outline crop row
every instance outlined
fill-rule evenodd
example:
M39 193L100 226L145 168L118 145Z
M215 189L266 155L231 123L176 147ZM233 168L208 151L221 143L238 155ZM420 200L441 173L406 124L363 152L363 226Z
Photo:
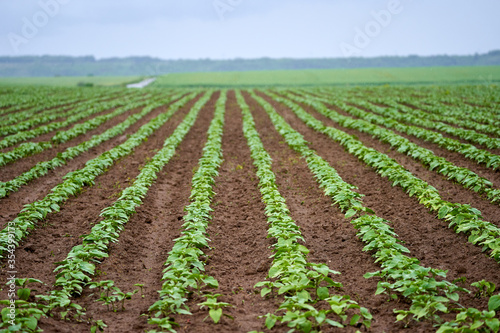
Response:
M500 261L500 228L489 222L482 220L480 211L468 205L449 202L441 198L438 191L427 183L412 174L388 156L374 149L364 146L362 142L350 135L340 130L326 126L295 103L269 92L267 92L273 99L287 106L308 126L341 144L348 152L376 170L381 176L390 179L394 186L400 186L411 196L415 196L422 205L438 214L438 218L450 222L449 227L453 227L458 234L462 232L468 235L469 242L490 250L490 254L495 260Z
M437 121L433 121L425 118L421 115L417 116L409 113L401 113L395 108L374 106L370 109L377 113L396 120L423 127L440 131L477 144L483 145L491 149L500 148L500 139L496 138L492 138L487 135L475 132L476 131L459 128ZM385 99L381 98L375 98L374 100L378 103L383 104ZM358 99L353 100L349 100L348 103L357 104Z
M463 104L458 106L450 106L434 100L426 100L422 102L415 99L401 99L401 98L394 100L390 99L383 104L391 103L390 106L394 106L401 107L401 111L409 111L413 110L406 105L412 105L428 113L429 119L453 123L458 125L463 126L484 132L498 135L499 131L498 128L500 125L500 118L498 114L490 112L475 109L475 108ZM398 104L392 104L396 102Z
M435 104L439 106L449 106L452 108L457 108L471 113L480 112L488 112L498 116L500 114L499 101L497 91L486 85L475 85L471 86L465 85L449 85L445 86L383 86L374 86L364 89L347 89L350 94L363 98L370 98L374 96L383 96L393 98L397 100L401 99L415 101L421 101L427 104ZM323 88L319 90L329 94L336 93L345 89Z
M369 329L372 317L366 308L361 307L347 295L330 294L334 288L342 288L342 284L333 280L328 276L339 273L330 269L326 264L315 264L307 261L308 248L299 242L304 242L298 226L292 218L286 204L277 187L275 174L272 170L271 158L264 148L257 131L251 113L240 92L235 95L243 114L243 131L248 143L259 182L259 187L263 201L266 206L265 211L269 225L268 235L276 240L273 246L273 261L268 274L268 280L257 283L255 287L264 287L260 293L263 297L277 290L278 295L284 294L284 299L278 310L285 313L279 315L268 313L266 317L266 328L271 329L277 322L286 323L289 327L305 332L320 330L322 325L330 325L334 327L344 327L345 323L354 326L360 321ZM314 305L320 305L323 301L329 305L328 309L315 308ZM347 312L350 308L359 310L349 318ZM336 320L330 319L334 315Z
M478 113L479 117L478 119L482 122L489 123L485 117L489 116L498 119L500 116L498 105L494 107L494 100L493 96L488 96L487 99L483 99L478 103L479 99L476 94L467 96L464 91L460 91L458 96L442 95L444 94L432 96L434 98L428 98L421 100L426 104L434 106L428 111L434 112L438 111L443 112L456 112L460 111L466 113L474 121L473 115ZM453 110L457 107L457 111ZM400 98L407 98L406 96Z
M69 161L75 158L85 152L125 132L131 126L137 122L156 108L182 97L183 93L164 98L157 101L149 101L146 107L143 108L141 112L131 115L121 123L111 128L100 134L94 136L90 139L75 146L69 147L64 151L49 161L43 161L39 162L29 170L11 180L4 182L0 182L0 198L5 197L11 193L16 191L33 180L45 175L49 170L53 170L64 165Z
M131 186L123 190L119 198L110 206L103 209L100 215L104 218L93 227L88 235L82 236L82 244L73 247L64 261L60 262L55 270L56 276L55 289L44 295L37 296L41 303L36 305L43 308L46 314L51 315L54 309L66 309L65 313L74 310L79 317L83 315L82 308L71 301L72 297L81 294L84 286L89 285L95 273L95 265L108 257L109 245L118 242L119 236L132 215L136 212L136 208L141 205L149 189L156 179L158 174L174 155L177 148L193 125L200 111L209 99L212 93L208 92L194 105L181 123L165 141L162 149L157 152L143 167ZM114 285L113 281L102 281L92 285L95 286ZM178 108L171 108L168 113L172 115ZM23 316L19 316L18 321L23 322Z
M444 323L439 314L449 313L451 309L447 305L451 302L458 304L459 298L458 292L468 291L445 280L436 281L436 277L445 278L447 271L421 266L418 259L405 255L410 251L402 245L396 234L390 227L389 222L373 214L372 210L364 206L361 199L362 195L354 191L355 187L343 181L334 168L309 148L304 138L289 125L274 109L269 103L259 96L251 94L268 114L278 132L282 135L289 146L304 158L320 186L324 191L344 213L346 218L357 217L350 222L358 231L357 235L365 245L364 251L372 252L377 261L382 267L381 271L365 274L365 279L377 276L383 279L378 284L376 294L386 293L392 295L396 293L410 299L412 304L409 310L394 310L397 315L397 320L405 320L408 315L418 321L424 318L442 324L441 333L451 328L462 329L466 331L474 325L478 328L482 326L498 331L500 321L495 318L495 311L480 311L472 308L460 310L455 321Z
M498 125L487 125L478 123L477 120L466 119L464 115L463 111L459 111L454 108L455 112L455 116L448 113L444 115L434 113L426 112L428 109L432 109L431 105L424 104L413 101L409 101L408 104L412 104L413 108L408 106L405 102L396 103L391 98L384 98L384 105L394 108L400 111L404 114L408 114L423 119L440 123L446 123L467 128L472 130L486 133L497 136L500 134L500 130L498 129ZM494 116L490 115L488 119L492 119ZM382 101L378 98L378 102Z
M90 107L83 107L75 114L65 119L64 121L54 122L29 130L19 132L15 134L7 136L0 141L0 149L8 147L20 142L28 140L70 125L74 123L98 113L111 109L126 105L137 98L127 99L119 99L121 98L110 101L105 101L95 104ZM62 134L55 134L62 137Z
M55 108L55 109L35 114L29 115L27 120L22 121L15 118L5 122L1 122L2 126L0 128L0 135L4 136L12 134L54 121L61 118L66 118L90 108L96 103L102 102L111 99L134 96L131 94L123 94L126 96L98 96L79 103L76 103L69 106L61 107L61 109ZM14 116L22 116L22 113L15 113Z
M52 148L54 144L59 144L64 143L100 126L104 123L112 119L133 109L146 105L148 101L140 100L128 100L124 106L116 108L115 110L109 113L95 117L84 122L76 125L65 131L58 131L49 141L33 142L24 143L10 151L2 153L0 153L0 166L6 165L24 157L36 154L48 149ZM148 99L150 96L146 96Z
M354 116L367 121L371 123L381 125L418 138L438 145L450 151L458 153L469 159L473 160L479 164L484 164L489 168L496 170L500 167L500 156L494 154L485 150L477 148L471 144L463 143L457 140L445 137L441 134L433 131L414 126L404 124L393 119L386 118L370 112L366 112L358 107L354 107L334 98L318 98L314 97L316 100L325 102L336 106L340 108L344 111ZM376 106L370 103L359 100L355 103L369 110L373 110ZM305 96L312 97L310 94Z
M67 117L79 111L74 111L77 107L80 108L83 106L88 107L92 106L93 104L102 100L118 98L119 97L123 97L131 94L118 93L110 94L106 92L101 92L83 101L79 98L65 101L62 106L58 106L58 102L52 104L48 103L45 103L33 108L20 112L16 112L0 118L1 125L0 130L1 135L7 135L39 125L63 117ZM16 126L10 126L14 124Z
M85 185L92 186L96 177L106 172L109 167L113 165L115 161L130 154L153 133L171 118L174 113L195 97L196 93L193 93L172 104L167 112L159 115L143 126L135 133L130 136L125 142L91 160L87 161L85 167L76 171L68 173L64 178L64 181L53 188L49 194L42 199L26 205L16 218L12 221L8 222L7 226L0 232L0 257L4 256L6 251L13 251L22 239L27 236L31 229L35 228L37 222L43 220L48 214L59 210L61 205L72 195L77 195Z
M399 87L395 86L386 87L382 86L372 87L364 89L314 88L307 91L314 91L321 94L342 96L342 98L350 96L360 99L369 100L379 96L391 100L403 103L409 105L421 105L423 110L431 112L426 106L435 106L433 113L444 114L449 111L457 115L461 111L472 120L478 121L480 119L484 120L484 116L490 114L492 119L498 119L500 112L499 104L495 103L496 95L495 90L487 87L473 86L457 86L415 87L403 86ZM478 119L472 118L476 113L480 114Z
M479 193L485 193L489 200L492 202L500 204L500 189L496 189L492 188L493 184L488 180L479 176L467 168L460 167L448 161L444 158L437 156L430 150L419 146L413 143L409 140L391 131L361 119L355 119L341 115L337 112L328 108L322 103L316 100L312 97L306 99L290 93L286 93L285 96L290 99L311 106L321 114L329 118L344 127L357 130L364 133L367 133L385 143L397 148L398 152L403 153L421 162L428 168L437 172L458 183ZM358 114L367 113L360 110Z
M220 96L216 103L214 117L209 127L207 140L203 149L203 154L199 161L197 169L192 179L190 202L185 208L186 214L184 215L181 236L174 240L174 245L167 258L162 278L163 284L159 291L160 299L149 308L152 315L148 322L164 330L175 332L174 328L177 324L171 316L176 315L188 315L192 313L186 303L190 291L199 291L203 287L218 288L218 283L216 279L205 273L205 262L200 257L204 254L202 249L207 248L209 240L206 230L211 218L210 214L212 210L210 205L214 196L213 185L222 161L222 138L224 123L225 107L227 98L226 91L222 91ZM228 304L217 302L218 294L213 295L209 293L204 295L210 304L210 317L217 323L222 315L222 308Z
M338 142L354 155L432 210L458 232L468 233L470 242L481 245L498 261L500 257L500 229L481 219L480 212L470 206L451 203L441 199L437 190L416 177L385 155L365 146L358 140L341 131L325 125L292 101L309 105L340 124L372 135L422 162L438 172L498 201L498 190L491 189L491 183L464 168L460 168L389 130L362 120L344 117L319 101L333 101L342 108L348 108L371 119L372 116L386 119L341 102L338 98L327 99L298 90L268 90L256 93L250 90L248 94L263 108L277 131L289 146L303 158L320 187L358 231L356 235L381 268L378 272L365 273L365 278L378 278L377 294L385 294L388 298L411 306L394 310L396 320L405 322L427 320L434 324L439 333L488 331L499 332L500 323L492 306L488 311L461 307L458 294L470 292L446 280L446 270L422 266L418 259L410 256L409 251L390 226L391 222L381 218L363 204L362 197L354 185L346 183L332 167L309 147L303 136L292 128L267 100L271 99L286 106L310 127ZM369 311L341 291L342 285L331 278L337 273L324 264L310 263L307 258L309 252L298 226L292 218L284 197L279 192L270 156L263 146L249 107L240 91L236 90L236 98L243 115L243 130L259 180L259 187L268 223L268 236L273 239L272 256L273 260L266 279L256 284L262 297L279 302L276 311L265 315L265 326L271 330L281 323L296 331L309 332L349 326L370 328L372 317ZM109 256L111 244L119 241L120 233L143 201L158 174L171 158L213 93L209 91L198 100L162 147L141 169L131 186L123 190L115 202L101 211L102 218L55 269L56 282L51 291L43 295L36 295L37 302L28 302L30 291L23 285L36 279L17 279L19 300L15 301L17 326L9 327L11 331L36 331L40 317L60 315L63 320L73 315L78 320L85 316L84 309L75 303L85 287L114 290L115 299L123 301L135 292L123 293L110 281L93 281L98 265ZM232 305L216 301L220 295L200 290L205 287L218 289L218 281L205 273L203 250L209 246L207 229L211 216L214 186L222 160L221 148L227 93L225 89L218 100L202 156L192 180L190 203L185 209L183 229L165 263L159 299L149 309L149 324L157 325L157 330L175 332L175 316L192 314L187 304L193 292L206 299L200 306L210 308L209 315L216 324L224 314L223 308ZM197 94L191 93L183 98L184 91L172 96L158 95L148 101L147 106L114 127L60 154L52 160L41 162L24 174L6 183L0 183L0 198L105 141L117 136L159 106L181 98L163 113L143 126L124 143L88 162L84 168L70 173L44 198L26 206L14 221L8 222L0 234L0 259L15 250L21 240L49 214L58 211L68 198L79 193L83 187L93 185L96 177L105 173L118 159L128 155ZM9 311L3 308L0 331L10 325L5 316ZM105 326L100 320L91 332ZM143 105L138 102L123 107L134 108ZM457 313L456 319L446 322L452 313Z
M42 87L15 87L8 90L6 94L2 95L0 102L0 107L4 109L0 109L0 115L15 111L32 109L43 110L47 107L64 104L79 97L86 99L95 94L99 94L101 92L95 89L87 90L82 90L62 88ZM4 92L6 89L2 89Z

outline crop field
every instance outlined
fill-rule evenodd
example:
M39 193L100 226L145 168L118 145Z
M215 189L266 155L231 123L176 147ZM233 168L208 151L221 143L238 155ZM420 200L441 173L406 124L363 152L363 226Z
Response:
M352 332L499 332L500 322L500 141L500 89L495 84L467 85L260 88L246 89L148 87L144 89L0 86L0 282L1 332Z
M472 67L458 66L456 67L426 67L404 68L383 68L327 69L295 70L240 71L217 72L175 73L159 76L154 86L169 88L176 87L226 87L230 88L236 86L240 88L252 87L285 86L352 85L411 84L482 84L498 84L500 80L500 66L476 66Z
M96 76L74 77L65 76L63 77L0 77L0 86L4 87L15 86L22 87L27 85L40 86L69 87L75 87L80 84L81 85L106 86L106 87L115 86L124 86L127 84L137 82L141 80L141 77L127 76L118 77L110 76Z

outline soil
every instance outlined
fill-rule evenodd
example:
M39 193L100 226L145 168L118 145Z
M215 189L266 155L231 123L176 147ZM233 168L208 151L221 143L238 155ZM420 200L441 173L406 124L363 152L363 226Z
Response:
M265 329L263 315L276 311L282 298L273 296L261 297L254 284L266 280L271 261L273 239L267 237L267 221L258 186L258 179L242 129L242 117L233 91L228 92L222 147L224 160L214 184L215 196L212 203L212 219L207 231L211 247L203 250L207 259L206 272L218 280L219 289L204 291L222 294L217 300L233 305L223 310L226 315L217 326L207 317L208 311L197 306L205 300L193 292L187 303L193 315L176 317L179 332L246 332L254 330L269 332L287 332L289 328L280 324L270 331ZM147 324L148 309L158 298L164 264L176 238L180 235L185 206L189 204L192 176L197 167L219 92L212 96L171 160L158 175L143 201L120 235L119 241L110 247L109 256L98 265L94 281L111 280L124 292L139 288L135 284L144 284L144 289L125 303L125 310L114 312L96 301L98 297L94 289L87 288L74 301L86 308L88 317L103 320L108 326L105 332L143 332L154 327ZM380 269L371 253L363 251L364 244L356 237L356 230L319 187L304 160L286 144L263 109L248 94L244 92L265 148L271 155L278 188L285 199L293 219L300 229L309 250L308 258L310 262L327 264L331 269L342 273L331 277L344 285L337 293L348 295L374 315L371 332L431 332L436 330L429 322L410 322L408 327L397 321L393 309L408 309L410 304L403 296L391 301L387 295L375 295L378 278L365 279L363 275ZM500 286L500 273L497 263L467 241L467 237L456 233L419 203L349 153L339 144L309 128L286 107L259 93L310 143L310 147L333 166L344 180L357 186L364 196L364 204L381 217L390 221L400 240L424 266L448 270L447 281L465 277L467 284L484 279ZM115 201L123 189L131 184L143 165L158 151L200 96L179 111L130 155L118 161L104 174L96 178L96 186L85 188L78 196L70 198L58 213L50 214L22 243L15 252L18 277L30 277L42 280L47 285L37 287L38 292L49 291L55 280L54 268L95 224L101 221L100 212ZM445 200L471 204L481 210L486 220L500 225L500 207L448 180L365 134L342 128L304 105L308 112L329 125L355 135L366 145L386 153L416 175L437 188ZM15 218L24 204L43 198L69 172L83 167L87 161L121 143L127 138L123 135L108 141L0 200L0 216L3 224ZM500 185L499 173L480 167L460 156L413 138L409 139L462 166L467 167ZM50 158L63 149L63 145L20 161L1 169L1 179L9 179L38 162ZM41 319L40 327L46 332L88 332L91 324L49 319ZM113 126L138 110L131 111L68 143L74 146ZM460 302L464 307L487 308L487 299L461 293ZM168 108L164 106L157 109L127 130L128 135ZM365 328L349 327L343 330L326 327L324 332L365 332ZM7 281L6 260L2 259L0 281ZM1 299L7 299L7 292L4 287L0 294Z

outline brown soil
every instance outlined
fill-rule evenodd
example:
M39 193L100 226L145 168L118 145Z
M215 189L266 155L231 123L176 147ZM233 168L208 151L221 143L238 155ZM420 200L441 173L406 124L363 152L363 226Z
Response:
M219 289L205 291L223 294L218 300L234 305L223 311L235 319L225 317L215 326L207 316L208 311L197 306L203 299L194 293L187 302L194 316L177 316L178 332L247 332L251 330L265 331L264 320L258 317L278 309L280 298L262 297L254 285L266 279L271 260L273 239L267 238L267 223L254 166L242 130L241 113L232 90L228 96L222 145L224 158L214 185L216 195L213 200L212 222L209 226L210 249L205 249L207 273L219 281ZM175 238L179 238L185 206L189 204L192 176L202 152L218 93L215 93L205 107L173 158L161 172L139 208L121 233L119 242L110 246L110 257L97 266L98 274L93 281L114 280L116 285L126 292L136 289L135 283L144 283L144 298L138 293L125 303L126 311L113 312L96 302L97 297L89 287L75 301L85 307L90 318L104 320L108 327L107 332L141 332L155 328L147 324L147 310L158 298L164 264ZM362 306L367 307L374 316L372 332L430 332L435 330L429 322L411 322L406 330L403 323L397 323L393 309L408 309L409 302L401 297L396 302L383 295L374 296L378 278L364 279L363 274L380 270L371 253L363 252L364 245L356 236L356 231L318 186L304 160L287 146L264 111L248 94L243 94L255 118L263 144L273 159L273 167L280 192L286 199L293 219L300 227L309 251L308 260L315 263L324 263L341 274L332 277L344 285L337 293L348 295ZM484 279L500 285L498 264L483 254L479 248L468 243L465 236L456 234L420 204L344 150L339 144L305 126L290 110L264 96L291 125L303 135L313 149L336 169L344 180L359 187L359 192L365 194L364 203L381 217L391 221L399 237L424 266L448 269L448 281L465 276L468 284ZM93 226L101 220L100 211L115 201L122 189L130 185L148 159L152 157L184 117L196 99L189 103L129 156L120 160L104 174L96 178L96 186L85 188L81 194L68 200L59 213L52 214L31 233L15 252L18 277L37 277L48 284L38 291L48 291L55 280L54 268ZM367 135L345 130L358 136L366 145L387 153L411 171L437 188L447 200L472 204L482 210L486 219L499 225L500 208L487 202L477 195L445 179ZM67 172L83 167L85 162L124 141L126 135L106 142L0 201L0 215L3 224L13 219L25 204L44 197ZM41 320L41 327L47 332L89 332L89 323L65 322L50 318ZM486 309L487 298L476 299L471 295L461 294L461 305ZM55 149L15 163L19 166L47 159L57 153ZM166 110L166 106L157 109L129 129L126 134L132 133L149 120ZM455 154L432 148L437 153L468 166L469 162ZM115 119L84 137L101 132L121 120ZM500 184L499 173L477 168ZM355 332L357 328L333 329L326 327L325 332ZM306 107L313 115L335 127L333 123ZM287 332L289 327L277 326L271 332ZM0 281L6 281L7 274L4 268L0 273ZM3 290L0 295L4 300L8 294ZM83 136L72 144L83 141ZM429 148L417 139L418 144Z

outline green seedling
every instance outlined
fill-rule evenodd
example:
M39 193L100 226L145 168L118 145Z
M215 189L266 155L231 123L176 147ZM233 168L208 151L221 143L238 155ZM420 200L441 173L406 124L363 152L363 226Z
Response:
M125 300L129 300L135 294L140 291L137 289L130 292L126 293L122 292L119 288L114 285L114 281L110 280L104 280L106 281L95 282L89 283L89 289L98 288L100 293L100 297L97 301L103 301L103 305L106 305L109 312L109 306L111 305L113 311L117 312L116 303L121 303L121 311L125 311Z
M107 325L101 320L96 320L98 321L93 321L93 324L91 328L91 333L102 332L103 332L108 325Z
M476 282L472 283L471 286L475 287L479 290L475 293L475 298L485 297L491 297L495 291L496 287L496 285L483 279L483 280Z
M144 284L141 284L137 283L139 284L134 284L134 286L136 286L140 288L140 293L143 298L144 296L143 292L144 286Z
M202 295L208 299L206 301L198 304L201 308L205 307L209 308L209 315L215 324L219 322L222 316L225 316L231 319L235 319L233 317L227 314L223 313L223 308L228 307L232 307L233 305L223 302L217 302L217 297L221 297L221 294L206 294L208 295ZM204 320L209 317L207 316Z

